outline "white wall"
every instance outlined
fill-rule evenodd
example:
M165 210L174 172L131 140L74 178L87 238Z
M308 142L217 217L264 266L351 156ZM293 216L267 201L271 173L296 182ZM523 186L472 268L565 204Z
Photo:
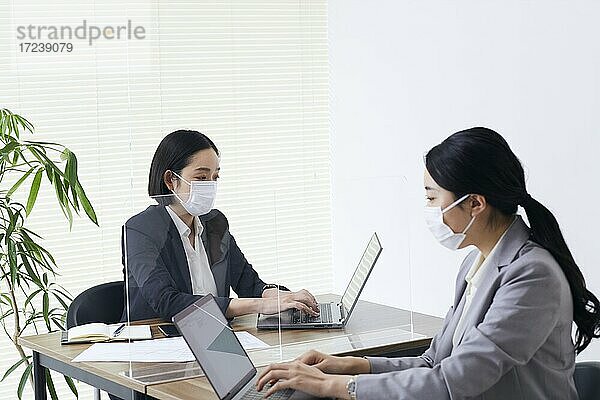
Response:
M506 1L498 2L398 1L329 0L331 119L333 159L333 239L336 288L341 291L353 266L346 261L349 253L356 253L354 244L349 245L348 215L365 216L366 210L354 206L361 187L347 184L354 178L404 174L408 181L396 208L386 196L378 196L386 206L374 210L378 216L388 211L400 213L409 222L412 287L412 299L407 301L408 262L405 256L392 269L376 270L366 290L365 298L387 298L400 307L411 305L417 311L443 316L451 301L457 267L465 253L452 253L436 243L423 225L421 209L424 203L422 153L455 131L474 126L487 126L502 133L527 168L529 192L554 212L592 290L600 296L600 260L596 247L600 230L598 153L600 149L600 26L597 22L600 3L593 1ZM396 227L397 235L381 235L386 249L406 246L405 230ZM600 345L596 342L579 358L600 360ZM398 191L390 189L392 198L398 197Z

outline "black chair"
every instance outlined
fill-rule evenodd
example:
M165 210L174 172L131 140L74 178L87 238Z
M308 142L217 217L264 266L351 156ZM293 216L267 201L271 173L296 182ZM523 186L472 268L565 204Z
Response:
M101 284L88 289L77 296L72 302L67 312L67 328L69 328L93 322L116 323L121 320L124 307L124 281L118 281Z
M122 316L124 307L124 281L118 281L101 284L88 289L78 295L72 302L67 311L67 329L72 327L94 322L100 322L109 324L119 322ZM94 400L100 400L100 390L96 388L94 392Z
M580 362L576 364L574 379L577 392L580 400L596 400L600 399L600 362Z

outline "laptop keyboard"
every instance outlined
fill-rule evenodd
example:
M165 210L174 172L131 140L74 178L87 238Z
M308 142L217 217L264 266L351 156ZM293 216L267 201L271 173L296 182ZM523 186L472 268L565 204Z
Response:
M268 388L264 387L262 392L258 392L255 387L251 387L243 396L240 400L263 400L264 394ZM269 399L277 400L281 400L290 398L294 392L292 389L286 389L284 390L278 391L269 397Z
M318 303L320 314L319 316L312 316L303 312L299 310L294 310L293 315L293 323L329 323L333 322L332 311L332 303Z

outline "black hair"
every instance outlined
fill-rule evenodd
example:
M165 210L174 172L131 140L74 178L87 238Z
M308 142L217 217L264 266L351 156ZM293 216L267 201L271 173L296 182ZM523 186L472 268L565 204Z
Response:
M531 228L531 240L537 243L550 252L559 264L567 279L572 293L574 310L574 321L577 326L575 349L578 354L587 347L592 339L600 337L600 303L597 297L586 288L585 280L568 247L555 217L545 206L530 196L526 189L525 177L522 165L503 137L493 130L481 127L476 127L455 133L433 148L425 155L425 162L427 170L437 184L454 194L457 198L471 193L483 195L489 204L502 214L508 216L515 214L519 204L524 208Z
M219 152L215 144L205 135L197 131L187 130L177 130L164 137L155 151L151 164L149 173L148 194L152 196L168 195L172 193L165 184L163 179L165 171L169 170L178 174L188 165L192 157L199 151L212 148L219 156ZM173 202L172 196L165 196L163 197L155 197L156 201L162 205L167 205Z

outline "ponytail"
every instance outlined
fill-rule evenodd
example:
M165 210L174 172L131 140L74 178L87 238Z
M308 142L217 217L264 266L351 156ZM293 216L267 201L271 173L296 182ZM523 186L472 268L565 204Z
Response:
M592 339L600 337L600 302L597 297L586 288L585 280L568 247L561 232L558 222L552 213L544 206L526 193L521 203L527 215L531 230L531 239L549 251L559 264L567 279L570 287L573 299L573 319L577 327L575 339L575 350L578 355L588 346Z
M531 229L531 238L551 253L560 266L569 284L573 300L573 319L577 327L575 342L575 350L579 354L588 346L592 339L600 337L600 300L586 288L585 280L564 239L557 221L551 212L527 193L524 171L521 163L502 136L493 130L482 127L475 127L455 133L430 150L425 157L426 168L436 183L443 188L452 192L458 197L468 193L477 193L485 196L488 203L503 215L508 216L517 214L519 204L525 209Z

